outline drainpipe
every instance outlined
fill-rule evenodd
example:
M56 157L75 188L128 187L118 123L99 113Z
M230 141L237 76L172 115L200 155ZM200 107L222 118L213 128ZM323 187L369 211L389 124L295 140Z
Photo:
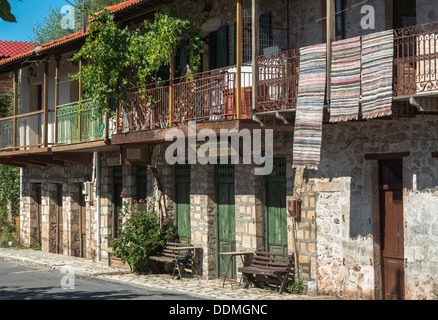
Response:
M97 236L97 261L101 261L101 228L100 221L101 223L100 201L100 190L101 186L100 185L100 152L95 152L94 155L95 168L96 174L95 172L96 186L96 209L97 233L96 238Z

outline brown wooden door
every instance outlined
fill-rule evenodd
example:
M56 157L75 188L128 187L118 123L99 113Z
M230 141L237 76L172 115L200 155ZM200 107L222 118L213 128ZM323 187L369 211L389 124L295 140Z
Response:
M399 300L404 299L404 233L403 210L402 173L402 160L391 160L389 161L381 161L380 165L381 175L380 193L381 201L381 227L383 280L384 300Z
M36 187L36 199L37 217L36 215L37 221L37 240L39 245L42 245L42 195L41 184L37 184Z
M80 255L82 258L86 258L86 225L87 227L86 220L86 206L85 195L81 194L81 199L79 223L80 233Z
M57 197L58 195L57 202L57 232L58 230L57 239L57 253L62 255L63 251L63 215L62 196L63 196L62 191L62 185L58 185L58 192Z

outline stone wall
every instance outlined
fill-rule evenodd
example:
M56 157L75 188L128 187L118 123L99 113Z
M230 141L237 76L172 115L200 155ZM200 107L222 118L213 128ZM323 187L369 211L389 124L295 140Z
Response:
M216 232L215 209L214 166L210 165L198 165L192 165L191 171L190 194L190 206L191 232L193 244L202 248L201 256L198 258L202 267L201 274L204 278L213 279L216 274Z
M85 202L82 198L82 184L86 181L92 181L92 166L78 164L66 163L65 167L49 165L44 167L30 165L21 171L20 227L20 241L24 245L38 244L39 240L43 251L90 258L95 258L97 248L95 210L96 201ZM84 218L81 222L81 205L84 207ZM81 223L83 224L84 235L81 239ZM41 222L38 217L38 207L40 207L41 215ZM37 188L41 189L40 198L37 197ZM107 224L102 224L102 228L106 228ZM40 229L41 239L38 234ZM58 199L59 195L63 198Z
M304 281L306 293L316 294L316 238L315 209L316 198L313 184L309 184L309 177L307 173L302 173L300 182L295 180L295 172L292 168L292 149L293 133L289 131L275 133L274 142L274 157L286 157L286 185L287 197L299 195L303 197L303 216L296 221L288 215L287 219L288 251L292 253L297 252L297 260L299 265L298 279ZM216 232L217 224L215 179L214 164L205 165L197 164L191 166L190 202L191 228L192 243L202 248L199 260L202 266L201 273L204 278L211 279L216 278L217 254L217 243ZM255 164L246 165L241 158L239 164L235 164L235 188L236 250L243 251L266 250L265 214L266 192L264 176L254 176ZM174 187L172 177L174 170L163 161L166 144L162 144L160 151L154 152L153 161L160 165L158 167L165 177L162 181L167 181L165 190L171 200ZM236 261L236 270L241 264L239 257ZM169 206L169 213L173 212L173 208ZM171 168L168 172L165 168Z
M437 279L436 272L437 260L436 249L438 245L436 238L437 223L436 208L438 188L437 160L431 158L431 153L438 148L434 133L438 128L438 121L429 116L418 116L414 118L404 118L392 120L381 119L364 122L350 122L333 125L324 125L322 157L320 168L315 174L317 241L318 293L365 299L381 298L380 224L378 186L378 166L376 160L365 160L365 154L381 153L411 152L403 161L404 214L405 232L405 265L406 297L415 299L436 297Z

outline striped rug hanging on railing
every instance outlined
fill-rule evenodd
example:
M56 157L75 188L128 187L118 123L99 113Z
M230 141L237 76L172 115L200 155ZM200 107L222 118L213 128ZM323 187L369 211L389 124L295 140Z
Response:
M363 119L369 119L379 117L387 116L392 114L393 90L394 36L393 29L381 32L373 33L362 37L362 97L361 102Z
M352 120L357 120L359 115L359 104L361 89L361 37L352 38L333 42L332 51L331 91L330 106L330 122L336 122Z
M296 112L293 153L293 168L304 167L310 169L317 169L320 161L320 157L322 134L323 108L324 108L326 84L326 59L327 49L326 44L320 44L302 48L300 49L300 62L299 83Z

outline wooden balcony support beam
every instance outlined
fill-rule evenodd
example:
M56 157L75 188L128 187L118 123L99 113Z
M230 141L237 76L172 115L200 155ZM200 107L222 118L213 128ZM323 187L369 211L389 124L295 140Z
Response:
M13 156L11 160L22 163L35 165L39 166L56 165L62 166L65 164L64 161L54 160L51 155L25 155L21 156Z
M57 125L58 127L57 116L57 108L59 104L59 81L60 61L60 57L58 56L56 57L55 58L56 62L55 77L55 130L54 135L55 133L54 140L55 144L56 144L58 140L56 139L58 139L57 135L58 131Z
M327 81L326 85L327 90L326 97L328 103L331 99L331 77L332 55L332 44L335 39L335 14L336 16L335 7L335 0L326 0L327 18L327 35L326 33L327 38L326 42L327 46Z
M237 0L237 18L236 27L237 31L236 34L236 49L237 47L236 54L237 72L236 79L237 83L236 84L236 107L237 119L241 119L242 101L241 102L242 90L242 74L241 69L242 71L243 55L243 17L242 0Z
M0 164L2 165L12 166L14 167L25 168L28 166L24 163L22 163L14 161L13 160L0 158Z
M46 61L44 64L43 86L43 107L44 111L43 130L43 145L46 149L48 146L48 121L49 107L48 103L49 93L49 63Z
M91 165L92 163L92 153L82 152L54 152L53 155L53 159L55 160L69 162L78 163L87 165Z
M19 74L18 70L14 70L13 90L14 94L13 107L13 116L14 114L13 123L13 150L15 150L17 143L17 120L16 115L19 114L18 109L19 86L19 79L18 81Z
M257 110L257 85L259 77L258 59L259 51L259 2L256 0L252 0L252 48L253 48L252 53L252 110Z

